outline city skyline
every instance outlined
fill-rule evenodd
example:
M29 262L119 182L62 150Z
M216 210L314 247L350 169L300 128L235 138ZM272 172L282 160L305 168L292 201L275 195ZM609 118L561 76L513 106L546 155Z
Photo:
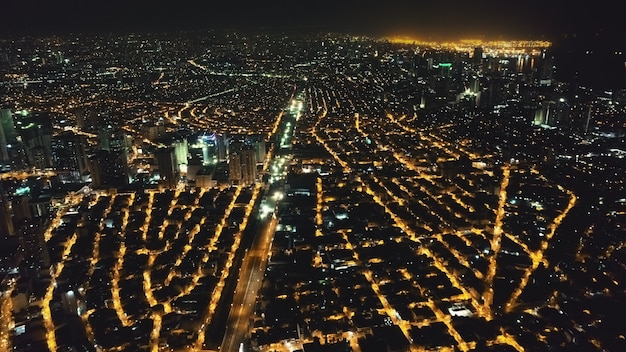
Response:
M598 22L568 28L584 17L579 9L562 18L558 4L510 9L492 2L411 5L402 1L360 4L316 2L308 12L297 4L236 2L201 6L190 2L168 9L165 2L104 2L10 3L12 14L38 4L29 16L9 20L31 28L0 39L0 352L427 352L623 351L626 347L623 325L626 272L626 166L626 51L602 32L616 27ZM417 19L433 33L426 38L410 34ZM208 26L200 22L207 17L220 17ZM580 37L563 30L581 28Z

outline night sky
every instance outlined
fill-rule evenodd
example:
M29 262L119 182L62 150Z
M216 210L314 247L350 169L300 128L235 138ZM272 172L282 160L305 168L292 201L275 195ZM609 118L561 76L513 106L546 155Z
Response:
M290 30L307 29L342 31L366 34L411 34L423 39L450 39L483 37L489 39L553 39L560 36L573 34L588 36L600 35L613 37L621 34L626 28L620 17L621 10L619 1L598 0L590 2L577 2L557 0L495 1L468 1L450 0L446 1L396 0L375 1L367 0L256 1L244 0L218 1L181 0L175 1L151 0L2 0L2 33L35 34L74 31L127 31L213 28L255 29L259 27Z

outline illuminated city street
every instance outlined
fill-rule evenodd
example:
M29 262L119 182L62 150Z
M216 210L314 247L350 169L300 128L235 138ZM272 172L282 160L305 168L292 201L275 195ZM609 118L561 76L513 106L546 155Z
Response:
M626 253L626 205L623 160L626 156L626 85L592 86L590 77L621 80L625 51L616 41L609 51L600 46L601 31L596 31L598 45L571 46L577 35L505 37L455 40L436 35L414 36L398 32L381 36L317 31L318 25L291 31L289 23L311 17L326 4L315 4L311 10L267 13L258 5L242 4L235 13L189 5L213 21L250 21L246 31L219 29L167 31L179 18L193 19L175 10L159 21L164 31L116 32L7 36L0 40L0 255L0 352L211 352L552 351L616 352L626 350L622 325ZM129 15L140 23L161 9L157 3L139 14L130 4L118 9L119 22ZM253 29L251 18L258 15L286 25L280 31ZM36 26L41 19L10 11L6 17ZM416 5L404 5L414 23L429 20L426 15L415 16ZM423 4L424 15L436 5Z

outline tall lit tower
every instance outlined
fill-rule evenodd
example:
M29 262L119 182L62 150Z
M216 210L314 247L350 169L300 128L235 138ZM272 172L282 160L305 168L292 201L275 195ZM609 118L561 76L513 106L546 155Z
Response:
M176 167L181 174L186 174L188 166L189 146L187 138L180 136L173 141L175 157L177 163Z
M214 159L217 160L216 149L216 134L210 135L204 135L199 138L198 141L202 151L202 164L206 166L210 164Z

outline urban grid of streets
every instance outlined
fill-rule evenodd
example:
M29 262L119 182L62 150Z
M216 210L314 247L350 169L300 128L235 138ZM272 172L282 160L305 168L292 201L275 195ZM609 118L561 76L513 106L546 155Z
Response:
M248 251L242 264L228 322L228 326L221 350L230 351L237 350L249 331L249 325L260 285L267 262L273 230L277 223L277 219L273 218L260 229L252 248ZM506 236L520 242L510 234L503 233L502 224L507 196L507 188L512 173L521 172L510 165L504 165L500 188L499 201L494 211L496 217L490 240L494 252L489 257L489 271L484 279L488 283L493 282L501 237ZM488 284L489 289L484 293L468 291L446 267L442 260L426 248L422 248L421 253L433 258L436 266L447 275L451 282L463 292L461 299L468 299L478 315L489 319L493 316L491 304L493 288ZM328 118L326 108L327 104L340 104L342 99L336 98L332 101L328 101L328 96L337 92L325 91L321 101L323 108L319 115L311 133L335 158L346 173L350 173L350 161L340 156L330 144L331 140L317 130L317 126ZM534 252L526 249L533 262L524 275L526 279L531 275L533 270L544 260L542 253L547 247L551 236L556 230L560 222L575 203L576 195L570 194L570 201L558 217L552 221L542 249ZM392 116L387 116L394 128L408 129L439 148L450 151L456 156L461 153L470 153L448 143L439 136L431 132L411 130ZM406 226L402 218L398 216L382 202L381 197L388 196L375 192L365 181L360 179L364 192L371 195L392 217L396 225L404 230L411 239L418 243L425 238L418 236L412 228ZM425 303L436 313L437 319L447 324L451 334L457 341L459 348L465 351L470 348L449 323L450 319L430 301ZM373 137L373 133L365 132L370 128L375 128L371 120L364 122L356 113L352 118L353 128L363 135ZM380 298L389 317L406 332L410 325L407 321L398 320L393 310L381 294ZM114 308L124 323L125 314L120 303L116 278L112 284ZM223 274L205 319L206 324L210 324L211 314L220 296L219 287L223 286L228 276ZM50 313L44 309L49 339L48 346L55 350L54 327L51 323ZM48 308L54 287L54 280L63 269L62 261L55 269L52 282L43 306ZM160 314L154 314L153 352L159 350L158 337ZM145 292L149 302L157 304L151 294L150 275L148 269L144 273ZM508 344L522 350L513 337L503 332L495 342ZM507 309L516 304L516 299L526 283L522 282L507 305ZM398 162L408 169L417 168L411 162L403 159L401 155L395 153ZM124 247L122 243L114 273L123 265ZM70 238L67 242L64 257L71 253L75 238ZM198 335L197 349L201 348L203 337L202 332ZM394 145L388 145L380 143L380 148L393 150ZM422 175L422 182L432 182L429 175ZM365 275L370 279L375 292L377 285L366 271ZM237 197L233 196L233 200L224 217L225 220ZM253 204L259 191L257 186L250 204ZM97 248L94 248L94 262L97 257ZM216 229L216 235L220 233L221 226ZM471 153L472 157L477 158L481 156ZM464 234L457 233L462 239ZM65 214L59 212L59 218ZM464 260L459 254L458 260ZM433 237L441 236L433 233ZM150 262L155 259L152 255ZM78 197L72 201L79 201ZM89 316L87 311L84 316ZM238 189L237 194L242 190Z
M120 234L132 228L140 231L144 243L154 240L165 245L160 248L140 248L132 254L148 258L141 272L132 272L125 261L129 254L124 236L115 251L110 284L110 306L125 328L136 323L124 307L121 282L130 278L141 282L143 294L151 309L152 330L148 343L152 352L168 349L161 336L163 317L176 311L174 301L200 286L205 274L200 268L190 275L182 290L164 300L154 294L180 276L181 264L192 253L197 255L197 236L209 218L202 214L183 239L180 230L202 207L203 197L212 191L227 201L210 237L199 248L203 251L195 264L207 263L219 249L226 258L224 269L217 273L213 293L193 334L193 342L187 349L199 351L205 348L206 333L224 297L233 294L220 351L238 351L250 335L267 267L273 253L272 239L280 223L281 197L286 176L297 169L300 161L291 154L292 143L320 145L331 157L323 161L334 173L353 176L356 190L361 196L384 210L404 238L414 243L417 255L429 259L434 269L444 275L458 294L443 300L449 303L460 303L475 316L490 321L499 313L522 310L534 314L539 307L527 308L520 304L520 297L536 269L549 266L549 259L545 254L561 223L577 203L577 194L543 175L537 165L521 165L513 159L494 164L493 157L468 141L460 141L447 132L453 125L420 128L420 115L385 111L378 101L369 101L360 92L377 91L375 82L366 78L339 75L334 85L311 78L297 82L285 108L266 127L268 141L276 141L263 165L264 174L270 177L251 187L232 187L191 191L182 184L168 195L152 189L144 195L86 190L68 195L43 237L49 242L64 222L64 218L79 204L102 208L102 219L93 242L87 277L99 271L101 235L107 225L104 219L115 213L121 214ZM420 286L416 287L426 298L413 306L432 310L435 316L428 321L416 322L402 318L383 292L381 280L367 264L373 259L362 258L346 231L339 231L352 255L353 265L361 269L355 273L366 280L382 305L380 311L412 341L410 329L436 322L443 323L459 350L468 351L475 347L476 341L466 341L456 329L449 314ZM546 224L539 246L531 246L518 234L507 231L506 222L516 216L512 201L523 193L521 185L531 182L550 191L549 200L559 207L547 210L545 204L533 203L534 214ZM228 88L180 103L162 104L168 125L206 128L205 115L210 113L207 100L236 93L248 86L244 84L234 88ZM59 262L51 269L51 279L42 303L42 313L49 351L57 351L56 330L51 305L57 284L66 264L74 257L79 234L73 233L64 241ZM512 281L515 287L506 298L504 306L495 306L494 299L504 240L515 244L522 252L515 255L531 260ZM468 160L478 165L471 175L461 175L458 183L444 181L431 163L415 156L427 149L434 152L438 161ZM463 229L455 228L454 221L476 211L473 204L475 193L489 182L493 181L495 201L483 204L488 216ZM326 236L322 218L323 210L336 201L324 197L329 191L323 177L318 175L316 186L316 236ZM486 271L473 267L469 257L449 241L451 237L470 248L478 237L490 247L476 255L486 260ZM212 75L242 78L253 85L258 77L281 80L287 76L220 73L189 58L187 64ZM163 283L154 284L153 272L159 269L159 256L175 247L180 248ZM1 307L3 322L0 337L7 352L11 310L9 289L4 292ZM160 221L152 218L154 202L169 200L168 209L156 238L148 237L154 223ZM407 177L399 178L360 169L364 153L375 167L383 165L406 173ZM504 344L518 351L524 350L515 336L502 329L489 345ZM297 349L311 339L262 346L264 351ZM459 272L461 266L484 284L484 291L466 284ZM358 339L363 333L349 331L332 338L347 338L354 351L359 351ZM252 221L254 238L249 248L241 248L243 233ZM96 311L92 307L80 315L93 342L90 317ZM414 272L402 268L399 272L408 280L419 282ZM144 218L136 218L131 208L144 206L147 211ZM224 237L233 236L228 248L218 248ZM137 136L141 133L128 124L124 130ZM234 227L230 222L234 213L242 215ZM414 150L406 150L406 139L413 139ZM13 172L2 177L26 177ZM422 351L422 347L412 344L411 351ZM224 290L234 281L234 292ZM163 73L153 84L162 85ZM442 256L440 250L446 250L450 257ZM440 223L437 231L431 224ZM231 267L239 268L234 276Z

